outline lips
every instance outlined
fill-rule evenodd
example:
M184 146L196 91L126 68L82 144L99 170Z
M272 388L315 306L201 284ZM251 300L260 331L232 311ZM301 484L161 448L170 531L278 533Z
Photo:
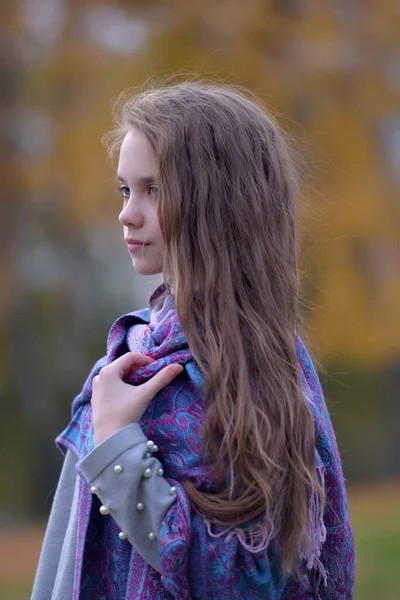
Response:
M126 241L129 253L142 252L145 250L143 249L151 244L149 243L145 243L141 241L134 239L128 238L124 241Z
M142 241L132 238L126 238L125 240L128 245L149 245L149 243L146 243Z

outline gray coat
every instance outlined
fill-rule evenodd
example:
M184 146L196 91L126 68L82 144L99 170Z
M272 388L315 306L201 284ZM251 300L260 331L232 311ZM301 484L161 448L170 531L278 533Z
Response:
M78 476L76 468L78 466L92 487L92 492L97 494L103 504L102 510L111 514L121 529L122 538L126 537L148 563L161 573L159 553L158 533L165 513L175 500L175 490L163 476L162 464L151 454L152 442L147 439L138 423L133 423L123 428L99 444L79 463L74 453L70 449L66 454L51 511L40 557L32 594L31 600L70 600L72 596L75 565L78 507Z

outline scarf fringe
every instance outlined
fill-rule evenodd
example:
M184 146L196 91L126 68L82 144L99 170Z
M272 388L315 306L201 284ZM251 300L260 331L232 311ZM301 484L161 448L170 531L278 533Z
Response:
M309 518L309 525L308 529L310 538L310 546L306 551L301 549L299 553L300 558L306 561L306 566L308 570L313 569L317 574L318 582L323 581L325 586L327 585L327 576L325 568L320 559L323 544L326 540L326 529L320 507L320 500L317 491L313 490L310 501ZM234 527L230 527L217 532L212 532L212 524L204 517L208 534L214 538L219 538L226 535L226 541L229 542L234 536L240 542L244 549L252 553L256 553L267 549L274 538L276 533L276 528L272 519L265 518L259 521L255 526L247 528ZM317 467L317 470L321 485L325 490L324 467Z
M267 549L269 545L275 536L275 530L273 521L265 519L259 522L253 527L246 528L234 527L229 527L217 533L211 531L212 524L206 519L205 520L207 530L210 536L214 538L218 538L227 535L226 541L229 542L234 537L236 537L243 547L248 551L252 553L256 553Z
M327 574L324 566L320 559L323 544L326 540L327 534L320 505L320 500L317 492L314 488L310 501L309 522L309 529L310 545L308 552L300 551L300 557L306 560L307 569L316 571L320 576L326 587L327 583ZM325 467L317 467L317 471L322 488L325 490Z

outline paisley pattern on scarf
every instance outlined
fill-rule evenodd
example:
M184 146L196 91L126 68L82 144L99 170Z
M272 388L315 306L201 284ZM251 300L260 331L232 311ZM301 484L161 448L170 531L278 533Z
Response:
M143 432L159 446L157 457L162 463L166 479L178 488L177 500L168 510L163 520L159 537L162 578L127 541L121 542L117 535L118 529L111 516L99 518L89 486L78 468L80 490L76 565L73 600L147 600L188 599L313 600L317 598L309 583L306 571L312 566L326 579L320 584L319 597L323 600L351 600L353 596L354 570L354 542L350 524L344 480L336 441L317 375L307 351L298 337L296 343L304 393L310 405L315 420L317 468L327 496L323 523L310 522L310 529L315 535L312 557L303 557L300 564L305 579L301 582L282 574L280 556L273 541L266 551L249 551L236 530L212 527L191 509L189 501L180 483L185 477L204 490L213 491L210 467L202 454L201 434L205 411L202 376L193 358L178 320L172 296L167 294L161 309L155 313L145 309L120 317L111 328L107 343L107 355L95 364L81 392L74 400L70 425L56 440L63 452L70 447L81 460L93 449L93 433L90 402L93 378L103 367L128 351L144 353L155 359L153 363L137 371L127 382L137 384L145 382L166 365L177 362L184 366L184 371L152 400L140 422ZM151 303L167 290L162 284L153 293Z
M86 536L82 576L81 574L80 595L81 600L107 600L111 598L124 598L128 575L131 552L131 546L127 540L121 541L118 536L120 528L112 517L105 519L99 514L100 502L96 495L93 499L89 524ZM108 552L103 552L106 547Z

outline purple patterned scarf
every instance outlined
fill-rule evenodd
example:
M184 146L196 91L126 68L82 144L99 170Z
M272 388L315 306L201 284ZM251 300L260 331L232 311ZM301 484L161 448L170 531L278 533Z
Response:
M310 510L310 530L313 542L309 554L300 558L304 579L300 581L282 573L280 555L274 544L273 524L266 519L249 523L248 529L215 527L192 511L187 497L179 482L188 478L196 486L208 491L213 490L209 469L202 459L201 433L205 410L202 376L193 358L178 320L172 296L167 294L161 309L155 312L145 309L120 317L111 328L107 343L107 355L97 362L72 406L72 419L66 430L56 440L62 450L72 449L80 459L93 449L93 436L91 406L91 383L102 367L128 351L139 352L150 356L156 361L134 374L128 381L133 384L143 383L166 365L177 362L184 366L184 372L154 398L140 421L144 433L158 445L166 479L178 488L177 501L166 513L159 536L162 577L129 544L129 551L118 551L105 542L108 533L104 531L96 538L97 523L92 505L95 500L90 492L90 486L79 471L79 506L76 563L73 600L86 600L97 597L90 592L91 584L82 589L90 577L107 579L101 598L124 600L202 599L309 600L319 597L328 600L350 600L353 596L354 568L354 543L349 518L346 493L339 454L330 419L313 364L301 340L297 337L296 344L304 394L308 401L315 420L317 470L326 494L326 506L323 521L318 519L317 495L313 495ZM96 565L108 565L107 573L90 573L94 550L98 558ZM163 284L153 292L150 302L157 300L167 290ZM102 523L112 529L113 521L110 515ZM94 539L100 540L101 544L87 543Z

